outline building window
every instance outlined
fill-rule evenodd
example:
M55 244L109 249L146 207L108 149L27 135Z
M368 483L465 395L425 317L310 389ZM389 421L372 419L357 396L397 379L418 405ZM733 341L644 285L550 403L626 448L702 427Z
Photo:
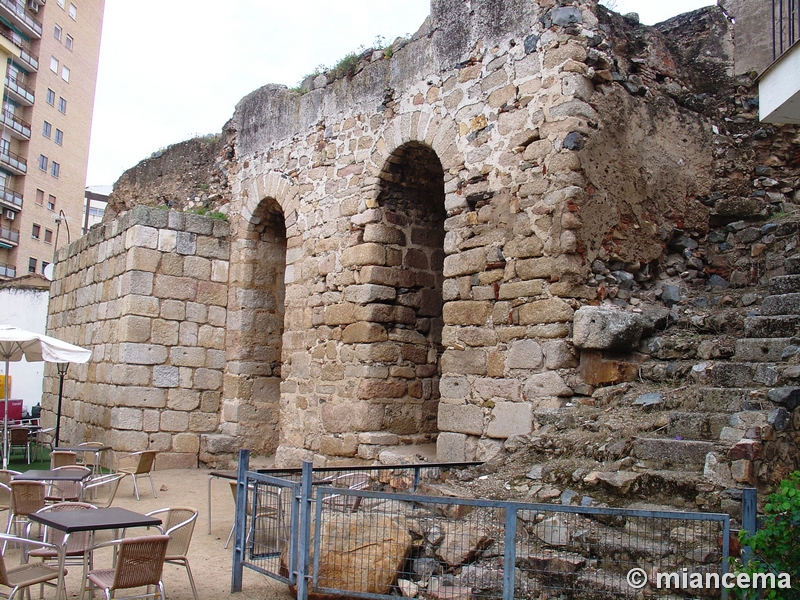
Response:
M58 106L58 110L63 113L66 114L67 106L67 100L62 97L59 98Z
M58 73L59 66L59 62L57 58L51 56L50 63L50 70L54 72L54 73Z
M45 229L44 234L44 242L48 244L51 244L53 239L53 231L48 229Z
M44 202L44 191L40 189L36 189L36 205L43 206Z
M56 178L58 178L60 173L60 165L57 161L52 161L51 166L51 175Z
M50 123L44 120L43 124L42 135L45 137L50 138L51 136L51 131L52 127Z
M39 239L40 235L41 228L39 224L34 223L32 226L32 238L35 239Z
M71 35L67 34L65 40L65 46L68 50L72 51L73 49L73 43L74 41Z
M37 263L37 259L33 258L29 258L29 265L28 269L29 273L36 273Z
M38 163L39 169L43 171L47 171L48 163L48 159L49 158L44 155L40 155Z
M54 36L56 40L61 41L62 33L62 29L58 24L54 24Z
M59 7L63 9L65 5L65 0L57 0L57 3Z
M55 132L55 143L58 145L62 145L63 139L63 133L60 129L56 129Z
M55 211L56 201L56 197L52 195L49 195L48 200L47 206L48 210L53 211Z
M3 155L8 155L10 151L10 141L4 138L3 138L1 139L0 140L0 153L5 154Z
M41 264L41 273L44 274L47 267L50 263L46 262L47 261L42 261Z
M62 66L61 76L62 78L65 82L69 82L70 76L70 70L67 66Z
M68 11L69 16L74 20L76 19L77 13L77 8L74 4L70 3Z
M55 92L51 89L48 88L46 94L46 100L48 104L53 105L54 105L55 101Z

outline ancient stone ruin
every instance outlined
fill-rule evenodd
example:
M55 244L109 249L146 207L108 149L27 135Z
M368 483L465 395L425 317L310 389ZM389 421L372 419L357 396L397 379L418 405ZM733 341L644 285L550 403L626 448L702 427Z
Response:
M107 220L58 254L49 325L53 334L94 349L93 361L71 368L65 392L65 429L72 440L105 439L118 450L159 449L161 466L225 465L240 447L275 456L279 465L387 460L434 454L442 461L487 460L526 446L549 467L515 485L542 499L563 479L627 490L668 489L720 503L719 490L757 482L768 483L800 464L796 344L800 263L786 259L796 253L800 135L793 127L759 127L754 81L732 69L732 24L722 9L711 7L649 28L586 0L432 0L430 16L415 34L385 50L364 52L351 73L310 78L300 91L270 84L243 98L221 136L176 145L134 167L116 184ZM48 377L45 412L54 410L57 378ZM694 475L666 485L674 467ZM574 475L574 457L586 472Z

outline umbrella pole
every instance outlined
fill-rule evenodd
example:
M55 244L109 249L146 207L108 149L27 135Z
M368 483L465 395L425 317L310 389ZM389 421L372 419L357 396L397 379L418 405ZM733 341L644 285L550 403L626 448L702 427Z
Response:
M63 388L64 378L66 374L69 363L57 363L57 367L60 379L59 384L59 392L57 410L57 415L55 437L55 442L54 446L59 446L60 442L60 422L62 411Z
M4 470L8 468L8 446L7 442L8 422L8 396L9 392L8 387L8 382L9 360L6 358L5 365L4 390L4 408L3 431L3 450L2 448L3 466Z

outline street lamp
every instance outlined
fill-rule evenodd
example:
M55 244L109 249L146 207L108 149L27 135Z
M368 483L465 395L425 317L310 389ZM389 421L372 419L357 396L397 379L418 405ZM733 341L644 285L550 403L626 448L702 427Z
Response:
M55 446L59 446L60 426L60 421L62 409L63 388L64 378L68 369L69 363L65 362L59 362L57 365L57 370L60 378L59 385L59 391L57 409L57 415L55 437Z

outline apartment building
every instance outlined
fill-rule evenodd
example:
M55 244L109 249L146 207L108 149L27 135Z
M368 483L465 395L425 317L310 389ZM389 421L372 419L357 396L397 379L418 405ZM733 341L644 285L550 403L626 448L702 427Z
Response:
M15 55L8 59L0 124L0 279L7 279L32 273L41 273L52 262L55 249L80 236L83 216L84 192L104 6L104 0L0 0L0 36L12 44Z

